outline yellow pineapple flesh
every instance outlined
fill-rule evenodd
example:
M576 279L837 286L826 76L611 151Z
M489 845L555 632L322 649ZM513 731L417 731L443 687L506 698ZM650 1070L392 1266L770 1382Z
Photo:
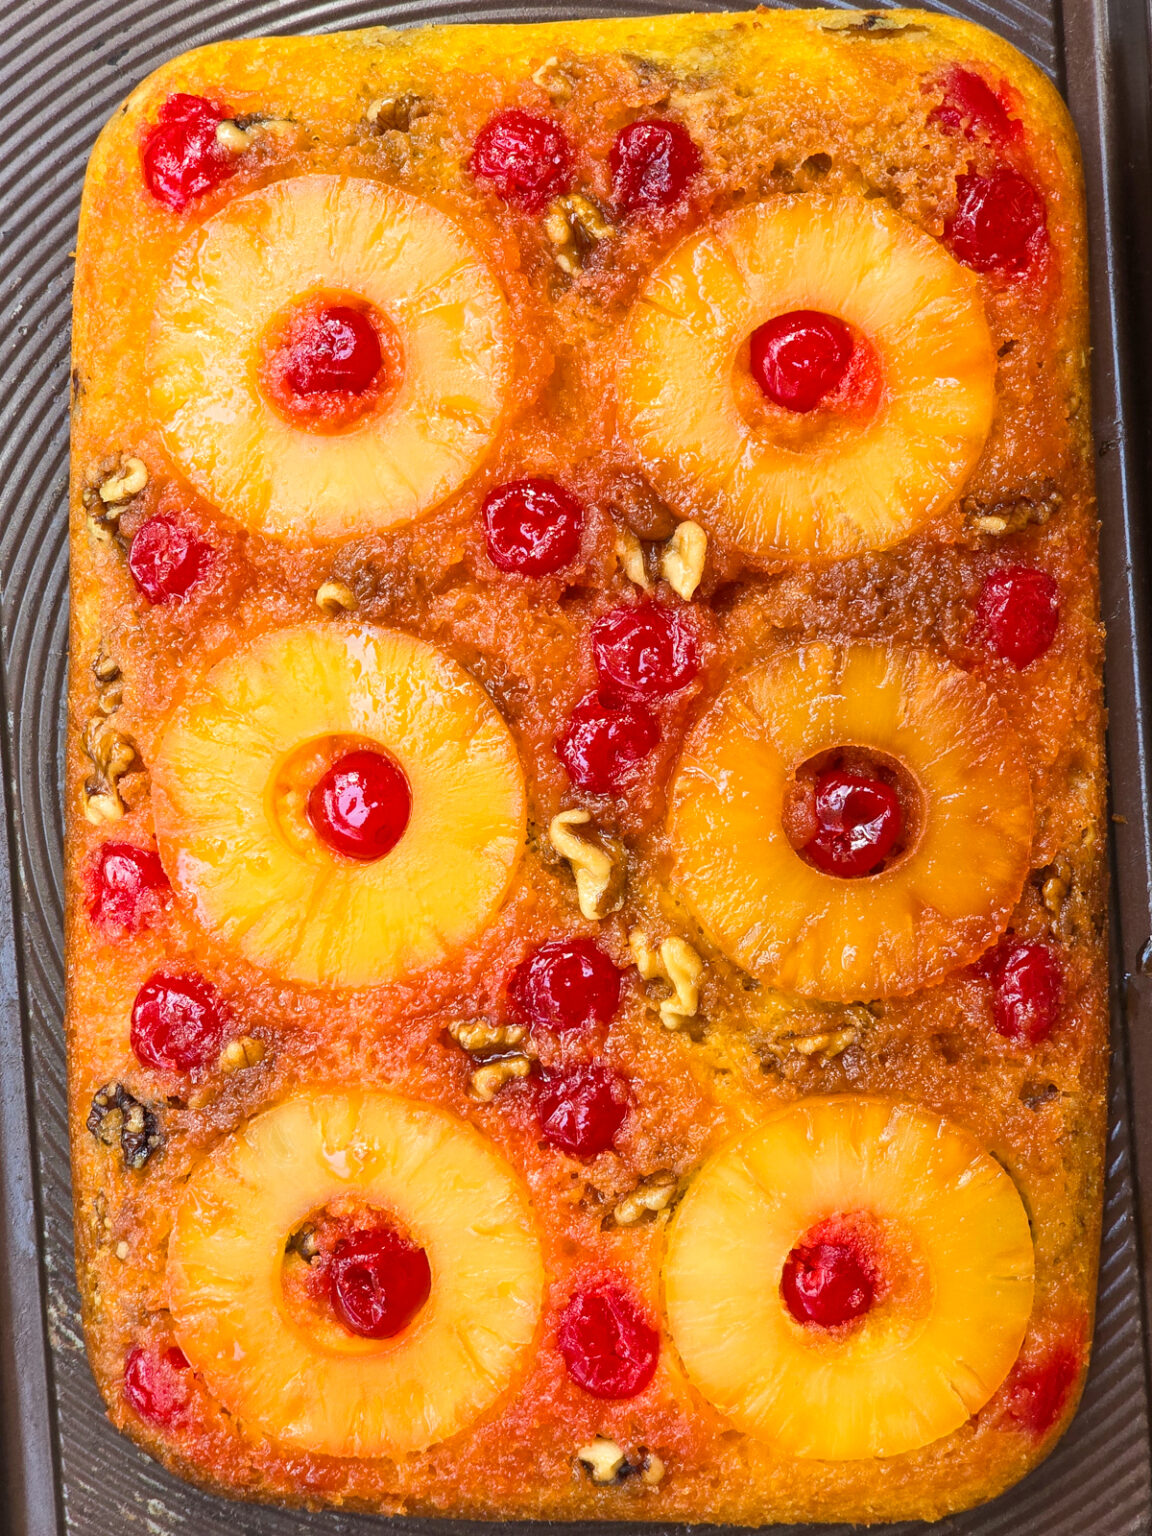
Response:
M315 985L354 988L383 984L447 959L485 926L506 894L522 850L526 826L526 794L518 755L510 733L486 692L458 664L424 643L397 632L350 625L307 624L266 634L217 665L168 721L152 765L154 812L160 854L175 888L201 922L255 964L286 978ZM350 742L381 748L401 767L411 790L411 814L401 838L386 856L365 864L333 851L315 834L305 812L307 790L333 755Z
M835 557L892 546L939 516L954 502L983 450L994 413L996 360L975 277L938 243L879 200L811 197L778 198L739 210L687 238L658 265L631 314L617 380L621 425L661 494L685 514L698 517L720 536L751 554ZM748 337L769 319L798 310L815 310L841 319L868 342L879 364L880 386L875 404L862 419L822 410L802 434L788 411L760 417L749 408Z
M799 1101L714 1155L697 1176L673 1219L663 1270L670 1333L690 1378L704 1396L742 1430L767 1440L784 1455L833 1461L896 1456L949 1435L982 1407L1006 1378L1022 1344L1032 1305L1034 1256L1027 1214L1010 1176L966 1132L930 1113L873 1098L842 1096ZM880 1258L885 1284L871 1310L842 1328L825 1328L795 1319L780 1288L789 1253L821 1222L847 1217L868 1220L893 1234Z
M689 734L673 780L669 819L676 883L709 936L730 959L775 987L830 1001L856 1001L910 993L975 959L1003 932L1029 871L1033 823L1031 785L1024 752L994 698L979 680L928 652L861 644L842 647L814 644L778 655L729 684ZM871 876L845 879L812 866L795 850L784 828L784 806L798 768L823 754L846 748L864 748L896 762L915 786L922 806L915 837L904 855Z
M221 1142L191 1173L174 1221L167 1262L168 1299L178 1343L215 1398L244 1424L284 1445L335 1456L400 1457L458 1433L498 1403L514 1383L537 1331L545 1276L527 1193L517 1174L479 1132L442 1110L377 1091L306 1090L259 1114ZM285 1245L306 1218L351 1195L384 1212L428 1257L433 1282L428 1300L403 1333L385 1341L359 1337L335 1325L308 1332L293 1317L284 1297Z
M254 529L284 538L332 539L407 522L447 498L472 474L492 443L504 411L511 375L512 341L508 306L488 265L459 228L441 211L405 192L371 180L314 175L282 180L232 201L188 237L159 298L148 357L151 407L174 457L192 484L221 509ZM392 323L402 355L401 378L381 407L336 436L286 421L260 388L262 340L294 307L328 293L365 302Z

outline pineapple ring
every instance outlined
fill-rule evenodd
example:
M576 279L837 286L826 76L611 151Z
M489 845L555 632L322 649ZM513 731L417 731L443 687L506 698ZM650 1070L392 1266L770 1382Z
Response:
M934 1114L876 1099L848 1095L799 1101L716 1153L695 1177L671 1224L663 1273L670 1332L692 1382L733 1423L787 1455L833 1461L896 1456L930 1443L958 1428L983 1406L1006 1378L1020 1350L1032 1308L1034 1255L1027 1213L1012 1179L967 1133ZM855 1212L866 1212L906 1235L927 1275L927 1302L909 1307L895 1294L846 1329L827 1330L795 1321L779 1286L789 1252L820 1220Z
M981 453L994 418L996 359L975 277L934 240L877 199L784 197L736 211L680 243L655 270L627 322L618 385L622 425L660 493L686 514L711 520L716 532L754 556L838 557L892 546L924 526L956 499ZM872 418L855 424L834 422L804 446L794 446L751 424L740 409L736 376L738 354L752 332L775 315L802 309L816 309L843 319L867 338L878 357L883 389Z
M978 957L1004 930L1029 872L1033 824L1031 783L1023 752L998 703L979 680L929 652L862 644L842 647L815 644L778 656L729 683L689 734L673 781L669 822L679 882L688 903L712 940L735 963L774 986L830 1001L862 1001L916 991ZM851 746L881 753L899 762L919 787L923 809L918 839L904 856L870 877L842 878L813 867L796 852L783 829L782 810L790 776L804 763L824 752Z
M526 793L518 755L509 730L486 692L463 668L431 646L401 633L353 625L304 625L268 633L216 665L165 726L151 769L155 822L160 856L177 892L204 925L261 968L310 985L353 988L380 985L443 961L483 928L505 896L522 850L526 828ZM390 853L371 863L354 861L325 847L300 812L290 824L278 794L285 769L311 741L349 737L381 745L403 768L413 796L408 826Z
M151 406L174 458L199 491L252 529L283 538L325 540L406 523L446 499L471 476L492 443L504 411L512 373L512 331L507 305L488 265L459 228L441 211L405 192L369 180L315 175L278 181L229 203L189 236L157 301L149 358ZM258 384L261 339L282 311L318 290L358 295L394 322L404 356L403 378L386 405L337 436L290 425L266 400Z
M301 1091L248 1121L193 1168L177 1211L168 1250L167 1290L177 1341L216 1398L236 1416L282 1443L333 1456L393 1457L423 1449L464 1429L503 1397L537 1333L545 1276L527 1191L511 1166L479 1132L447 1111L378 1091ZM326 1329L314 1337L291 1318L282 1288L285 1245L294 1228L336 1196L356 1195L394 1216L427 1253L433 1277L430 1297L411 1324L393 1339L377 1341Z

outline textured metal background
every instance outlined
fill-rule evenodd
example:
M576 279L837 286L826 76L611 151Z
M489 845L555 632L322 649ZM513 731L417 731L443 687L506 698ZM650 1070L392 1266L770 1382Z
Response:
M82 1352L72 1261L62 1015L61 758L66 661L66 532L68 324L72 242L86 154L100 126L128 87L165 59L199 43L225 37L441 20L519 20L708 8L667 3L492 5L425 0L379 6L282 0L18 0L0 14L0 679L5 724L0 736L13 886L12 924L0 910L0 1470L0 1525L16 1536L179 1536L286 1536L289 1531L351 1536L383 1525L337 1513L303 1514L236 1506L192 1491L162 1472L108 1427ZM1109 686L1124 715L1112 740L1117 793L1128 814L1119 852L1123 924L1117 935L1117 975L1123 978L1146 935L1147 807L1140 742L1139 623L1131 598L1140 529L1133 515L1141 445L1127 439L1120 388L1125 372L1122 266L1130 258L1114 214L1142 148L1130 123L1147 123L1146 25L1137 0L964 0L942 8L992 26L1040 64L1068 92L1085 143L1094 234L1097 389L1106 561L1105 608L1112 625ZM1081 1415L1046 1467L996 1504L938 1527L951 1536L1124 1536L1152 1531L1145 1345L1131 1159L1124 1025L1118 1016L1100 1314L1092 1374ZM393 1529L444 1532L446 1523L398 1519Z

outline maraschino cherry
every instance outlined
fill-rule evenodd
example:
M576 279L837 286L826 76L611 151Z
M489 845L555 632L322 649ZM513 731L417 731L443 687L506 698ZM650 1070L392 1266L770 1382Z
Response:
M942 102L929 114L929 122L940 126L950 133L962 133L970 140L983 131L995 142L1002 144L1022 136L1023 128L1019 120L1011 117L1002 99L979 73L955 65L946 76Z
M91 920L106 931L125 934L135 934L159 918L170 900L171 887L158 855L155 851L126 842L110 841L102 844L93 867L88 911Z
M590 694L580 701L572 712L565 730L557 742L556 750L572 781L578 787L594 794L613 794L626 786L638 764L651 754L660 740L660 725L655 716L641 704L626 700L613 700L601 694Z
M541 476L504 483L488 493L481 508L488 556L499 570L535 577L553 574L574 561L579 556L585 511L577 496L556 482Z
M335 1314L348 1330L364 1338L390 1339L407 1327L427 1301L431 1290L431 1271L426 1251L390 1229L383 1227L358 1231L338 1241L327 1264L328 1295Z
M1061 1418L1080 1372L1082 1361L1080 1353L1069 1344L1058 1344L1046 1358L1026 1364L1019 1362L1008 1383L1008 1417L1036 1438L1041 1440Z
M1054 578L1040 568L1016 565L997 568L984 580L976 606L976 628L990 649L1018 670L1023 670L1047 651L1057 632L1060 614L1060 590Z
M856 878L875 873L899 844L904 832L902 812L897 792L881 779L833 768L820 774L814 783L813 813L817 829L801 850L810 862L826 873L845 878Z
M193 200L223 183L236 170L236 158L218 142L216 131L219 124L229 116L228 108L219 103L193 94L177 93L168 97L160 109L156 124L147 131L142 146L142 162L145 182L153 196L170 209L180 212Z
M877 1286L876 1274L869 1257L851 1231L830 1233L814 1233L791 1250L785 1263L781 1281L781 1291L788 1309L797 1322L829 1328L842 1326L866 1314L874 1304Z
M809 413L827 401L842 383L853 357L855 344L851 328L836 316L812 310L797 310L776 316L755 330L750 339L750 370L766 397L774 403L796 413Z
M189 1072L205 1067L218 1059L224 1040L227 1018L224 1003L217 991L205 978L195 973L175 974L155 973L140 988L133 1005L130 1030L131 1047L142 1064L164 1071Z
M593 658L602 683L621 696L647 701L665 698L680 691L693 681L699 670L699 649L690 623L681 613L650 602L614 609L595 622L590 633Z
M133 537L128 560L129 569L138 588L152 604L162 604L183 599L210 571L214 552L211 547L194 532L170 516L158 515L143 523Z
M187 1413L191 1400L190 1365L182 1351L176 1345L162 1349L148 1349L137 1347L131 1350L126 1360L123 1381L124 1398L141 1418L157 1427L168 1428L176 1423Z
M626 214L669 207L680 200L692 179L701 169L702 155L685 127L673 121L647 118L627 126L617 134L609 154L613 201L619 211Z
M341 756L311 789L307 804L308 818L321 841L333 851L366 863L383 857L396 846L409 824L412 802L411 790L404 771L390 755L373 749L358 749Z
M285 381L296 396L309 397L324 393L345 392L355 395L363 395L375 382L383 364L383 355L376 327L368 315L347 305L329 305L309 312L287 346L283 367Z
M1047 1039L1058 1021L1064 997L1064 972L1059 957L1051 947L1041 942L1028 942L1009 937L1003 940L978 963L977 972L991 981L993 988L993 1007L995 1027L1002 1036L1016 1042L1036 1045Z
M535 1091L535 1111L543 1138L550 1145L581 1160L587 1161L614 1146L616 1137L628 1113L627 1081L619 1074L597 1063L575 1065L556 1072L548 1073L538 1080Z
M945 226L945 239L958 260L980 273L1019 274L1032 266L1047 244L1046 206L1033 184L1015 170L1000 167L986 175L970 173L956 177L957 205L955 213Z
M592 939L570 939L548 942L531 952L512 972L506 989L511 1012L526 1024L561 1033L576 1032L611 1021L620 1003L621 973L603 949Z
M605 1399L625 1399L635 1397L652 1381L659 1358L659 1334L621 1284L605 1281L576 1293L567 1304L558 1327L557 1342L571 1379L591 1395Z
M573 180L574 153L569 140L559 125L549 119L514 107L499 113L489 120L476 138L470 161L472 175L489 183L501 198L528 213L540 213L553 198L569 191Z

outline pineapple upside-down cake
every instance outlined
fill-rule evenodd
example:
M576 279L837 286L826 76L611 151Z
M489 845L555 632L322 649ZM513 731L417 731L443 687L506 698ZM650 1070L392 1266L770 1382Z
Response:
M761 13L220 43L173 62L136 89L97 143L84 194L76 278L73 432L68 1021L79 1271L90 1357L113 1421L174 1470L220 1493L394 1513L711 1522L933 1518L997 1494L1045 1456L1074 1412L1088 1361L1099 1228L1106 1045L1099 633L1086 369L1084 221L1075 138L1052 87L1005 44L968 24L922 13Z

